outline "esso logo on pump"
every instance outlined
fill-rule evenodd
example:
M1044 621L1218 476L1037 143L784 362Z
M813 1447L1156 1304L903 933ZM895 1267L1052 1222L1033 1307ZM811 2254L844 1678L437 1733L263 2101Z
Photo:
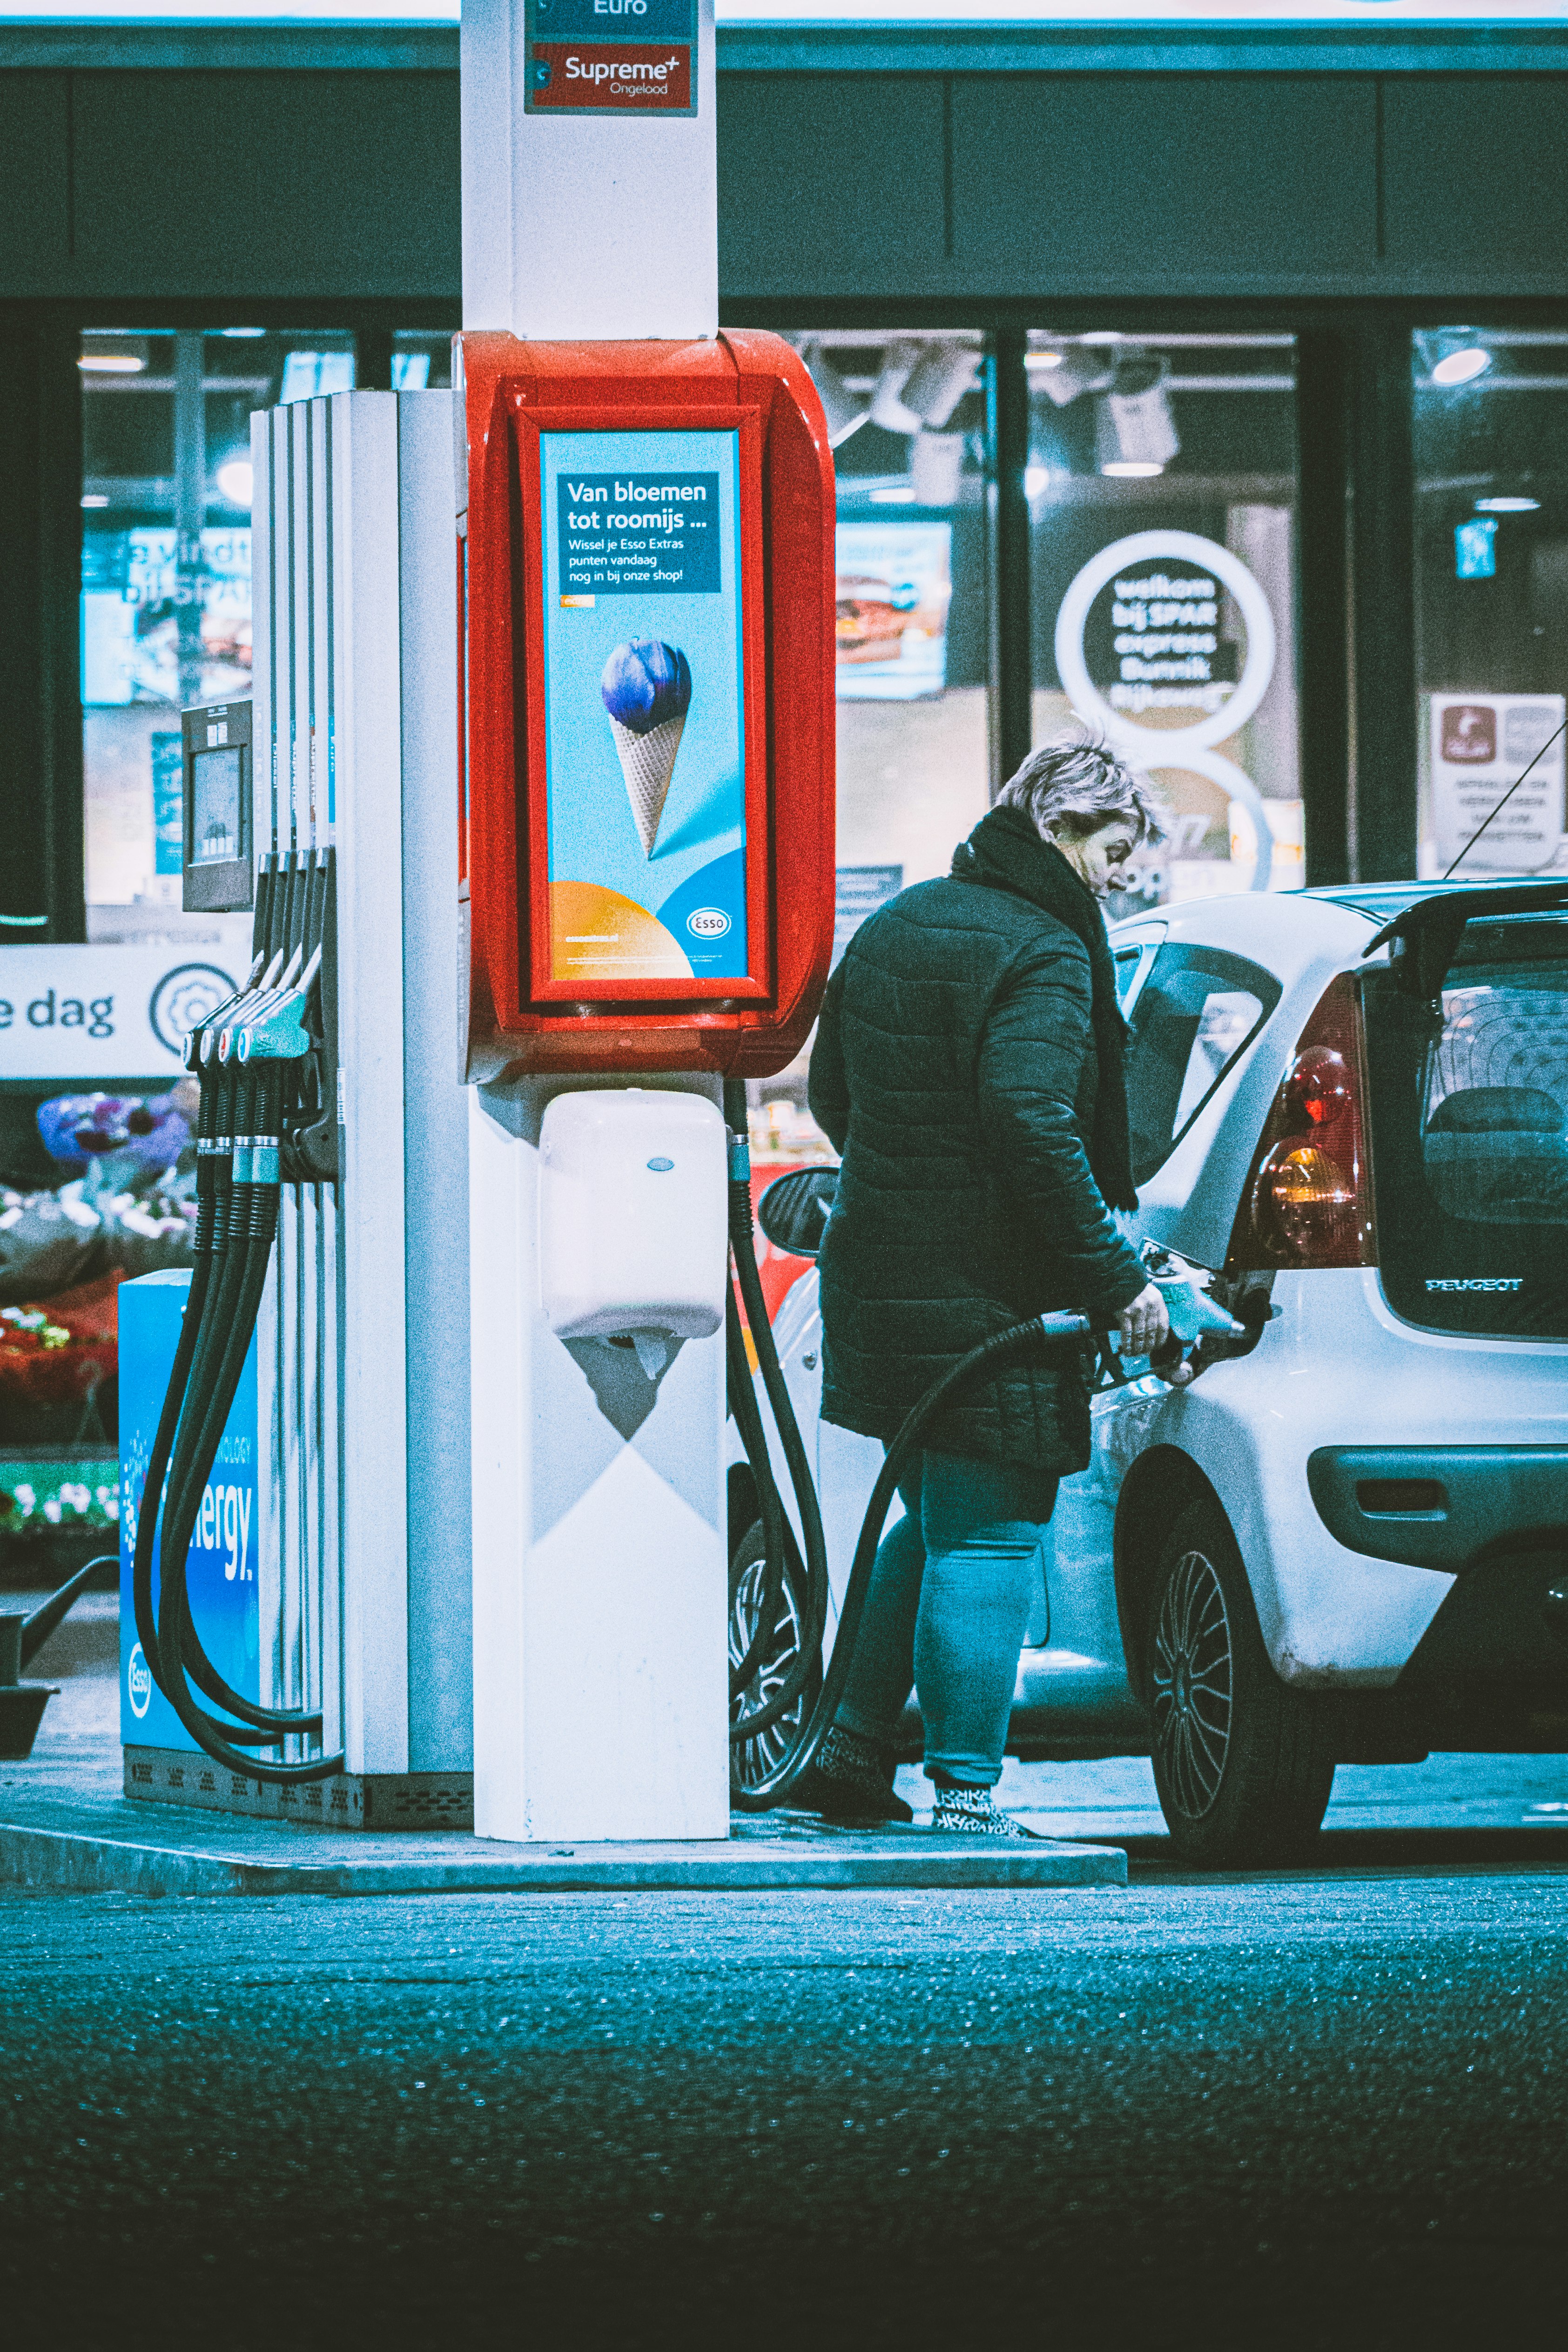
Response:
M145 1717L150 1706L152 1686L152 1678L141 1644L137 1643L133 1647L129 1659L127 1670L128 1695L132 1713L139 1720Z
M458 353L466 428L459 499L465 590L458 738L467 755L466 834L458 845L468 950L465 1077L473 1084L535 1073L685 1071L766 1077L788 1066L809 1034L828 973L834 929L835 499L826 422L809 371L791 344L768 332L727 331L708 341L552 343L487 332L463 335ZM667 52L598 43L591 62L606 76L599 96L685 84L652 79ZM559 104L573 51L534 41L534 64L552 74L539 103Z

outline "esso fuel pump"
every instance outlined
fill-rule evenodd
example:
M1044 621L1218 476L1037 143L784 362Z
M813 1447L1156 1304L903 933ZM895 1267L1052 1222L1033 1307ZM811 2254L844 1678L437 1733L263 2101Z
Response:
M474 331L456 341L461 740L462 1062L470 1087L470 1222L475 1569L475 1822L479 1833L508 1838L720 1838L729 1829L726 1396L749 1376L727 1265L739 1201L751 1270L744 1081L780 1072L806 1043L830 966L834 915L834 489L826 425L809 373L790 344L764 332L682 341L553 341Z

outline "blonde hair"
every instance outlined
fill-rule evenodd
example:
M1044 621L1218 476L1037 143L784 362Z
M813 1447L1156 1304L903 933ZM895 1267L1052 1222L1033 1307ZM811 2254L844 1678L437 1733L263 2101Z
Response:
M1042 837L1061 825L1083 835L1119 819L1126 823L1137 845L1160 843L1171 829L1166 809L1147 781L1103 740L1080 736L1061 738L1031 752L998 795L998 805L1018 807L1029 815Z

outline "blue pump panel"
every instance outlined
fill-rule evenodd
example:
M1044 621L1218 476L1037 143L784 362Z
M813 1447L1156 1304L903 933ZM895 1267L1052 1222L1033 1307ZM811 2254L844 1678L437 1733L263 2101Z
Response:
M200 1750L152 1679L137 1638L131 1594L132 1555L149 1460L161 1413L191 1280L188 1270L165 1270L121 1284L119 1293L120 1559L120 1733L122 1745ZM213 1663L235 1690L260 1700L259 1669L256 1349L253 1338L235 1402L207 1486L189 1555L187 1576L193 1623Z

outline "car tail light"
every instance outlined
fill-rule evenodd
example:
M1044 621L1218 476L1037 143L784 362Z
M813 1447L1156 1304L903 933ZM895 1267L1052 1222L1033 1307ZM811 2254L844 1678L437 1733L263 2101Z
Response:
M1226 1260L1227 1274L1270 1268L1354 1266L1376 1264L1370 1178L1366 1156L1359 1012L1354 977L1343 973L1332 982L1305 1026L1297 1052L1277 1092L1244 1188Z

